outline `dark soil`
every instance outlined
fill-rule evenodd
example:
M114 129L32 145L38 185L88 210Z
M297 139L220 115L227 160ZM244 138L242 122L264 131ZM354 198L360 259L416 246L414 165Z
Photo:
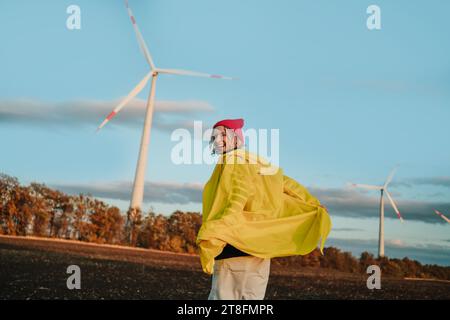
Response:
M152 250L90 244L73 241L66 241L50 239L11 237L0 236L0 299L206 299L211 285L211 277L202 272L199 257L195 255L181 254ZM272 263L270 276L265 299L450 299L450 282L434 281L391 279L382 278L380 290L369 290L366 285L366 276L347 274L328 269L297 268L282 266ZM81 270L81 290L68 290L66 283L68 276L67 269L68 265L78 265Z

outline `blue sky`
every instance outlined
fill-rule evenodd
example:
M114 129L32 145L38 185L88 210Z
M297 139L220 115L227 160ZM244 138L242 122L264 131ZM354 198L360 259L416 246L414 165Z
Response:
M329 242L357 254L364 249L376 252L378 193L347 189L348 181L380 185L394 166L399 166L390 189L406 221L402 226L390 206L386 204L386 255L407 256L426 262L450 265L450 228L431 211L435 207L450 216L450 58L450 44L445 40L450 30L447 20L450 4L446 1L244 1L170 0L146 1L130 0L130 4L157 66L224 74L239 77L236 81L168 76L160 76L157 88L157 109L151 138L144 209L169 214L176 209L201 211L201 188L212 172L212 165L176 165L170 162L170 152L175 143L170 140L171 128L201 120L208 126L221 119L243 117L247 128L280 129L280 164L286 173L308 187L329 207L334 226ZM95 135L95 129L119 99L127 94L148 71L122 1L56 1L1 1L0 8L0 171L18 177L23 184L38 181L71 193L89 192L126 211L134 175L143 121L143 101L149 92L147 87L133 103ZM368 31L366 9L371 3L381 7L381 30ZM81 7L81 30L68 30L66 9L71 3Z

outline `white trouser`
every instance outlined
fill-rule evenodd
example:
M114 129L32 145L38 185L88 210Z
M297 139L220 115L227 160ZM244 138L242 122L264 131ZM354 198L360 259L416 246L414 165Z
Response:
M263 300L264 298L270 272L270 258L265 259L252 256L243 256L217 260L216 259L212 279L212 287L209 295L208 300Z

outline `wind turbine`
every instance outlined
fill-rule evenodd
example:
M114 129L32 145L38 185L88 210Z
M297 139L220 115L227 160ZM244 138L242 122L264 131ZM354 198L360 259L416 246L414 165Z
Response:
M141 207L144 190L144 180L150 137L154 107L154 102L156 85L156 81L159 74L170 74L188 76L202 77L222 79L232 80L233 78L219 75L176 69L162 69L156 67L140 31L135 18L128 4L128 0L125 0L125 4L135 32L139 46L151 70L147 74L136 86L105 119L96 130L97 132L109 121L129 102L143 89L151 78L151 87L147 102L145 120L141 140L139 155L136 169L134 182L130 207L133 211Z
M384 192L389 200L393 208L401 222L403 223L403 219L392 197L387 189L388 184L390 183L396 170L395 167L391 172L387 179L385 183L381 186L362 184L352 184L352 186L366 189L375 190L380 190L381 195L380 196L380 210L379 233L379 241L378 256L383 258L384 254Z
M443 214L437 210L436 209L434 210L437 215L438 215L448 223L450 223L450 219L449 219Z

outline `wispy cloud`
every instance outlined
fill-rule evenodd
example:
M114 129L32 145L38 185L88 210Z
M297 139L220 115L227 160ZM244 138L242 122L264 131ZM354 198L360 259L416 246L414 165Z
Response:
M413 245L406 244L403 240L395 239L390 240L386 239L385 244L385 255L391 258L400 258L407 257L411 259L414 259L426 264L436 264L450 266L450 246L433 244ZM329 238L327 241L326 246L334 246L346 251L350 251L353 255L358 256L365 251L371 252L376 256L378 249L378 239L347 239Z
M144 188L144 201L149 202L153 201L155 202L171 204L187 204L191 202L201 202L201 194L203 185L199 183L187 183L165 182L146 182ZM114 181L110 182L83 183L63 184L49 184L49 186L69 194L77 194L81 193L103 198L122 200L129 201L131 197L132 182L122 181Z
M407 247L406 243L403 240L399 239L389 239L385 241L385 244L392 246L392 247L403 248Z
M321 202L327 206L331 215L356 218L361 218L378 217L379 211L379 198L376 196L371 196L364 194L352 189L324 188L317 188L311 187L309 189L312 194L319 198ZM203 185L199 183L154 182L153 182L146 182L145 187L144 201L149 202L153 201L162 203L173 204L201 203ZM123 181L115 181L111 182L86 183L78 184L52 184L51 186L63 191L71 194L86 193L90 193L94 196L112 199L123 200L129 200L131 196L132 183ZM434 208L439 208L444 212L450 212L450 202L433 203L415 200L396 199L396 202L405 220L412 220L430 223L445 223L433 211ZM385 218L398 219L386 198L385 207ZM342 228L335 231L364 231L354 228Z
M428 185L441 187L450 188L450 176L437 176L435 177L421 177L406 179L402 181L397 182L393 182L392 185L404 186L408 187L412 187L415 185Z
M48 125L70 127L83 125L97 127L120 101L120 99L111 101L93 100L82 100L59 102L48 102L31 99L16 99L12 100L0 100L0 122L15 123L24 123L42 126ZM155 104L155 111L154 126L161 130L172 130L176 128L188 128L192 127L192 121L188 121L195 115L213 112L214 108L207 102L203 101L161 101L157 100ZM133 99L107 126L126 126L130 127L141 126L145 115L146 101L141 99Z
M319 198L329 209L331 214L347 217L361 218L368 217L377 217L379 213L379 197L360 192L350 188L310 188L310 192ZM444 223L442 219L437 219L434 213L434 208L439 208L445 212L450 212L450 202L429 202L417 200L401 199L396 198L396 203L405 220L413 220L431 223ZM385 199L386 218L392 217L393 219L397 218L388 200Z

